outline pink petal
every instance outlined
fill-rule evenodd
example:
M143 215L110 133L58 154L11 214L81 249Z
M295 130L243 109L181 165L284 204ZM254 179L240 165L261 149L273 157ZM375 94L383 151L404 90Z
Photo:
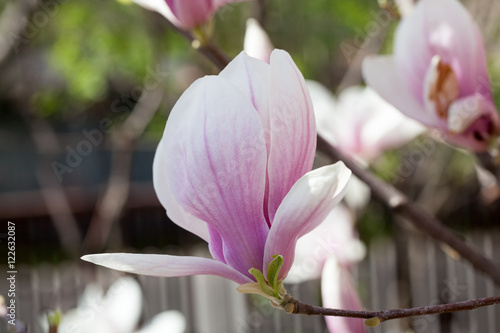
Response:
M261 269L263 250L268 228L264 217L262 204L264 199L266 164L266 150L261 119L252 105L242 93L224 78L211 76L201 79L192 84L181 97L170 114L162 141L165 154L166 178L175 199L187 212L204 221L216 230L222 241L222 249L215 250L211 247L212 253L223 252L225 263L245 274L253 267Z
M250 56L261 60L267 63L271 62L270 61L270 55L274 48L267 34L258 21L252 18L248 18L246 25L246 29L244 41L244 49L246 53Z
M162 139L159 144L155 154L153 165L153 182L155 190L160 201L167 211L167 214L172 221L186 230L198 236L207 242L209 242L210 238L207 224L188 213L176 202L173 196L166 180L166 169L165 160L166 162L165 150Z
M248 283L254 281L227 265L211 259L187 256L186 257L166 255L117 253L112 253L110 254L103 254L85 255L80 259L109 268L125 272L152 276L167 277L175 277L195 275L214 275L229 279L240 284Z
M270 94L271 146L268 165L269 192L268 201L269 220L272 221L276 211L281 202L296 181L312 168L316 146L316 132L313 108L310 96L303 77L288 53L281 50L273 50L271 57L271 90Z
M318 226L332 209L343 197L351 172L341 161L335 164L323 167L307 173L294 184L278 209L265 246L264 259L264 269L266 270L273 255L284 255L284 262L279 277L281 279L285 278L293 263L296 243L298 239Z
M204 23L210 19L216 9L213 3L213 0L192 0L188 1L184 0L164 0L167 4L173 14L178 20L180 22L179 27L185 29L192 29Z
M485 151L488 149L492 137L498 135L500 123L498 112L494 104L488 99L478 94L457 100L450 106L448 114L448 123L451 134L447 138L451 142L478 152Z
M330 257L325 264L322 275L322 298L324 307L351 310L362 310L361 303L358 294L353 285L349 272L336 261L335 257ZM341 333L361 333L365 332L365 327L363 319L329 316L324 316L330 332Z
M267 149L269 154L270 138L270 125L269 102L270 80L271 70L268 64L249 56L242 51L237 57L233 59L219 75L229 81L243 93L249 103L254 106L260 116L265 135Z
M426 110L423 104L413 96L407 88L405 82L400 79L393 57L383 56L371 56L364 59L362 67L363 75L366 83L384 99L409 117L414 119L430 127L446 128L446 123L442 120L438 118L436 114Z

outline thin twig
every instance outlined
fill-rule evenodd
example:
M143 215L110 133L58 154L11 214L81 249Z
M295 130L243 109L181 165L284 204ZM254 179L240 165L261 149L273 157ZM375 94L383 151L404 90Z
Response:
M355 175L369 186L374 196L387 205L396 213L405 218L416 226L420 230L425 232L433 238L446 244L456 251L476 269L486 274L498 285L500 285L500 265L496 262L486 257L475 249L469 246L458 236L444 226L441 222L411 201L401 192L389 184L384 182L369 171L356 163L344 155L320 136L318 136L318 149L332 158L336 160L342 160L345 164Z
M293 298L292 297L288 304L293 304L293 308L288 306L287 312L295 314L311 315L334 316L357 318L367 319L374 318L378 318L381 322L394 319L417 316L472 310L477 308L496 304L500 304L500 296L496 296L494 297L490 297L470 300L453 303L443 304L421 307L405 309L395 309L379 311L359 311L335 309L326 308L305 304Z

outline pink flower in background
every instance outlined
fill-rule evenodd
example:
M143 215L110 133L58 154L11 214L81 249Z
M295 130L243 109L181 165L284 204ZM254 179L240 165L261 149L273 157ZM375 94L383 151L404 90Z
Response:
M266 273L274 254L285 257L278 279L285 278L293 262L296 240L319 225L343 195L351 172L341 162L311 171L316 145L316 129L311 101L304 79L288 53L275 49L268 64L242 53L237 57L217 76L208 76L198 80L183 94L171 112L155 157L153 172L155 189L170 218L177 224L207 241L213 259L164 255L120 254L100 254L83 256L84 260L123 271L156 276L181 276L203 274L218 275L241 284L255 282L254 276L248 272L252 267Z
M222 6L236 2L248 1L246 0L131 0L134 2L150 10L156 11L162 15L175 25L182 29L189 30L196 28L211 19L215 12Z
M363 66L363 72L366 82L385 99L405 114L429 127L439 129L445 133L449 141L476 151L485 151L492 137L498 135L499 121L497 109L493 103L486 65L485 50L481 34L478 27L464 7L457 0L420 0L412 12L402 20L396 32L393 56L376 56L365 59Z
M298 240L295 252L295 261L284 283L299 283L310 280L321 278L321 285L323 306L333 308L355 310L362 310L361 302L353 282L354 281L351 271L364 256L366 251L364 244L360 241L354 228L354 218L351 212L343 205L337 205L318 227ZM365 332L365 326L362 319L324 316L331 333L352 333Z

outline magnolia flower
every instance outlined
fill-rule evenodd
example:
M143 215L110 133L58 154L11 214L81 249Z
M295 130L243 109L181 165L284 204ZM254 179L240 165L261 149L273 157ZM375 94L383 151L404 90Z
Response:
M155 189L170 218L180 226L206 240L213 259L164 255L118 254L102 254L83 256L84 260L123 271L156 276L181 276L203 274L217 275L244 284L262 281L255 277L257 270L266 277L270 264L281 258L281 268L270 273L276 281L266 281L274 285L285 278L292 264L296 240L319 225L342 196L351 173L342 162L311 171L316 145L316 129L311 101L304 79L288 53L276 49L272 54L269 64L248 56L242 52L217 76L207 76L196 81L181 97L172 110L154 160L153 172Z
M122 277L114 282L105 295L100 287L93 285L88 285L80 299L78 307L63 315L61 322L58 328L58 333L129 333L134 332L142 313L142 293L139 284L133 279L129 277ZM164 332L181 333L185 331L185 319L178 311L167 311L156 316L151 323L135 333L145 333Z
M364 59L363 72L366 82L385 99L405 114L427 126L441 130L451 142L476 151L485 151L492 137L498 135L499 121L496 107L493 103L486 65L485 50L481 34L478 27L464 7L456 0L420 0L412 12L402 20L396 31L393 56L377 56Z
M196 28L211 19L215 12L222 6L236 2L247 1L245 0L132 0L133 2L150 10L156 11L162 15L173 24L182 29L189 30Z
M366 250L364 244L360 241L354 228L354 219L352 214L344 205L337 205L320 225L312 231L299 239L296 246L295 261L284 283L299 283L309 280L321 278L321 283L323 306L333 308L355 310L362 310L361 302L354 286L350 270L365 256ZM329 328L330 332L341 333L352 333L365 332L363 320L353 318L325 316L325 319Z

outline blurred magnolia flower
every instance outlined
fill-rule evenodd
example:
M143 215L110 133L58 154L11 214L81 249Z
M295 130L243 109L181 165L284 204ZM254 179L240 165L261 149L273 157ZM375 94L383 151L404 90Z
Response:
M364 59L363 72L366 82L385 99L405 114L427 126L441 130L450 142L477 151L485 151L493 137L498 136L499 122L497 110L493 102L486 64L485 50L481 34L478 27L464 7L456 0L420 0L411 13L402 20L396 31L393 56L375 56Z
M358 86L353 86L346 89L336 99L328 89L316 81L307 81L315 111L317 128L318 133L326 140L346 155L365 165L380 155L386 150L396 148L408 142L413 139L424 131L424 127L402 114L390 104L386 102L371 89ZM360 209L368 203L370 196L370 189L354 175L348 185L348 189L345 199L350 208Z
M331 308L342 309L357 310L361 311L362 307L358 293L353 283L353 280L349 268L339 263L335 256L331 256L325 263L322 273L321 286L323 306ZM325 316L325 319L330 332L335 333L362 333L367 331L363 319L345 317Z
M346 267L358 263L365 255L366 250L364 244L360 241L354 228L354 218L352 214L344 205L340 204L333 209L319 226L298 240L295 251L295 259L285 283L300 283L306 281L320 278L323 270L323 266L329 257L335 257L338 263Z
M415 121L403 115L391 105L383 100L373 89L354 86L345 89L336 100L329 90L319 83L314 81L307 81L315 111L317 128L318 133L331 144L336 147L344 154L365 164L370 162L387 150L396 148L410 141L423 132L424 128Z
M354 228L354 218L350 211L343 205L337 205L318 227L298 240L295 252L295 261L284 283L299 283L309 280L321 278L321 283L323 306L338 309L362 310L361 302L353 283L350 271L365 255L366 251L364 244L359 240ZM324 316L331 333L350 333L365 332L363 320L352 318Z
M201 25L210 20L216 11L222 6L237 2L247 1L249 0L131 0L135 3L147 9L155 11L161 14L173 24L182 29L187 30L193 29Z
M253 18L248 18L246 25L246 30L244 40L244 49L247 54L252 57L259 59L268 63L270 62L270 55L274 48L273 45L264 29L261 26L257 20Z
M132 333L137 326L142 312L142 293L139 284L133 279L129 277L122 277L114 282L104 296L102 289L94 285L88 285L79 301L78 307L63 315L58 328L58 333ZM156 316L150 324L136 333L147 333L162 332L181 333L185 331L185 320L183 316L176 311L167 311Z
M84 260L123 271L156 276L217 275L234 281L240 284L255 283L257 271L266 276L270 264L281 258L281 269L276 271L275 281L268 281L276 291L276 282L285 278L294 260L295 244L299 238L320 224L342 196L351 173L342 162L311 171L316 145L316 129L311 101L304 78L287 52L274 50L269 64L241 53L217 76L207 76L196 81L181 97L172 110L154 160L153 173L155 189L170 218L180 226L206 240L214 259L165 255L123 254L100 254L83 256ZM248 288L238 289L250 293Z

